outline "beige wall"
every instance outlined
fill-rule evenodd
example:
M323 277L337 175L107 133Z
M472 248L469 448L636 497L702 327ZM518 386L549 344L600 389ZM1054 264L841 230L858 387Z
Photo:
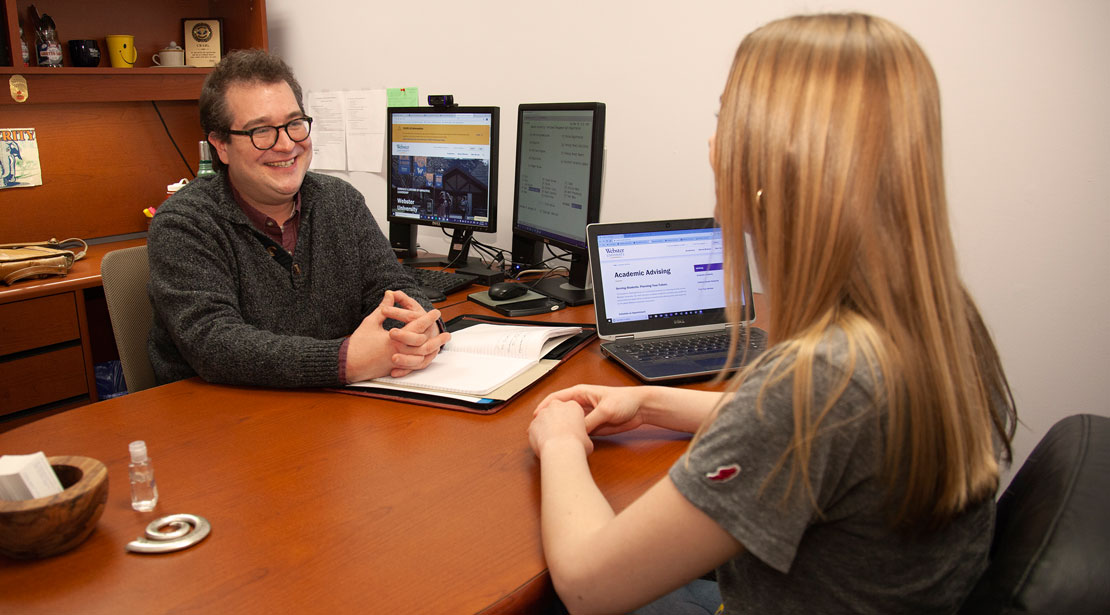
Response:
M706 142L713 128L718 99L735 47L746 32L771 19L799 12L858 9L892 19L917 38L931 57L941 82L949 195L962 272L995 335L1019 405L1018 463L1055 420L1079 411L1110 415L1110 290L1110 85L1105 66L1110 54L1110 3L1101 0L1048 2L1028 0L872 0L853 2L726 2L693 0L652 9L652 3L596 0L535 3L517 1L392 3L337 0L309 5L291 0L268 0L271 47L291 62L306 90L418 86L422 94L451 93L460 104L497 105L503 110L499 232L481 240L509 248L517 103L594 100L607 103L606 168L602 221L712 215L713 197ZM345 174L363 192L378 222L384 222L384 180L381 174ZM446 246L438 230L421 230L421 242L436 251Z

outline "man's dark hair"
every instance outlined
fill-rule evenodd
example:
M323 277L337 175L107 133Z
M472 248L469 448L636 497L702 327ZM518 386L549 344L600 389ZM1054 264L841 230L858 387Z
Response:
M223 58L205 79L199 99L199 110L201 125L206 137L211 133L228 140L232 122L226 99L227 90L233 85L258 83L263 84L279 83L283 81L289 85L302 112L304 108L302 90L291 69L281 58L263 49L235 50ZM213 167L222 171L225 166L213 148Z

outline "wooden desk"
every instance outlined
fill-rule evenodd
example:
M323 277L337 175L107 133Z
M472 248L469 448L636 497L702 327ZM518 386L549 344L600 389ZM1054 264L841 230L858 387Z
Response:
M319 391L266 389L212 385L191 379L79 408L0 434L0 452L92 456L108 465L110 488L106 509L90 539L72 551L46 560L21 562L0 558L0 595L7 611L22 613L158 613L174 611L237 613L333 612L408 613L542 612L554 595L545 567L540 539L538 466L525 435L534 407L547 393L575 383L635 384L632 376L602 356L595 341L499 413L485 416ZM688 437L652 427L599 440L590 464L601 489L619 510L661 477L687 445ZM164 555L136 555L123 550L157 516L175 513L199 514L212 522L212 535L191 549ZM161 497L155 513L136 513L129 508L127 443L145 438L155 467ZM556 322L592 322L592 305L547 315ZM444 308L445 316L488 312L470 301Z
M57 410L97 402L94 363L114 357L115 348L101 286L100 265L103 256L110 251L144 244L145 238L89 246L85 259L76 262L66 276L18 282L11 287L0 287L0 369L4 374L0 384L0 416L30 409ZM102 347L107 347L108 357L100 356ZM0 424L0 430L11 426Z

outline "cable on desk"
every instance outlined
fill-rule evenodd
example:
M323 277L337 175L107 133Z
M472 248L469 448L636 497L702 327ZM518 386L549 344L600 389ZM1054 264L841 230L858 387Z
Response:
M550 269L530 270L538 273L542 272L543 275L536 279L530 282L521 281L531 289L535 289L538 284L544 280L553 277L568 277L570 269L561 265ZM519 272L515 279L520 280L520 275Z
M546 259L542 262L546 263L552 260L558 260L569 261L573 262L573 255L569 251L565 251L561 254L555 254L553 247L549 244L544 244L546 248L548 253L552 255L550 258Z

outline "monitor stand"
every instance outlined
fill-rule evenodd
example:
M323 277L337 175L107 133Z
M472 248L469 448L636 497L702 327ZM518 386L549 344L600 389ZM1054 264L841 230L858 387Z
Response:
M531 287L535 290L549 297L563 301L567 306L578 306L593 303L593 288L587 288L590 277L589 262L587 258L580 255L572 254L568 277L552 277L541 279Z
M473 230L455 229L452 235L449 252L446 259L441 261L441 265L454 268L458 272L464 272L479 273L479 275L491 273L481 259L476 257L468 257L473 234Z
M481 276L488 276L494 273L501 273L501 271L490 268L478 258L470 258L462 265L457 264L451 265L457 273L469 273ZM442 261L444 267L447 261Z
M417 266L436 266L443 258L439 256L431 257L419 257L417 249L418 244L417 235L417 225L407 223L389 222L389 240L395 254L402 264Z
M414 250L410 248L401 254L412 254L401 258L401 263L406 265L436 267L450 267L461 273L470 273L485 277L495 273L495 270L489 269L480 258L469 256L470 243L472 239L473 231L461 229L455 229L452 234L449 253L446 257L440 256L417 257ZM416 246L416 225L406 225L406 229L397 229L396 235L391 225L391 241L394 245L395 252L400 252L395 236L400 236L402 230L410 237L408 246Z
M434 256L432 257L414 257L402 258L400 262L405 265L422 266L443 266L445 263L443 256Z
M453 268L455 273L476 275L478 284L489 285L503 280L504 274L500 269L492 269L485 265L480 258L468 256L473 231L460 229L455 229L451 238L450 251L446 258L441 257L424 259L431 265Z
M531 287L536 291L546 296L563 301L569 306L585 305L593 302L593 293L592 288L584 288L573 285L567 277L555 277L541 280Z

